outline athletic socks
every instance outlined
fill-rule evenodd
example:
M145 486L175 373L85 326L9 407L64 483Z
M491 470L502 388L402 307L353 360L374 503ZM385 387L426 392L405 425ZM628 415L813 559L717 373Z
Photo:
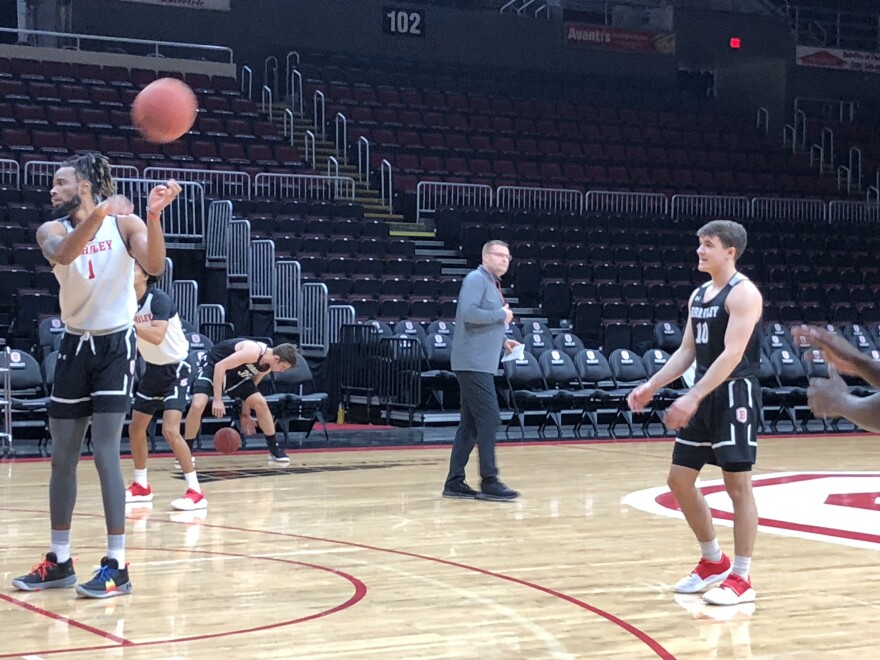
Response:
M125 568L125 534L120 535L108 535L108 550L107 557L111 559L116 559L120 568Z
M70 557L70 529L66 530L51 530L50 552L55 553L58 563L65 563Z
M134 469L134 481L145 488L149 485L147 475L147 468L142 469Z
M699 542L701 552L701 556L714 563L720 561L722 557L722 553L716 537L711 540L706 542Z
M197 478L197 474L194 470L183 475L185 479L187 487L188 488L200 493L202 492Z
M750 569L751 557L746 557L734 555L732 566L732 572L744 578L748 578Z

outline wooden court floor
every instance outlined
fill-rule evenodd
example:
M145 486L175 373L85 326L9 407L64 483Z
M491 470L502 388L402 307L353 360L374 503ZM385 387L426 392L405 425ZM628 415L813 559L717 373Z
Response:
M673 595L671 585L693 567L699 550L665 491L670 441L515 444L498 448L503 480L524 493L516 503L446 500L439 496L448 458L448 447L293 453L290 468L269 467L263 453L198 457L209 505L206 516L171 512L166 504L184 490L168 456L150 461L154 508L131 508L127 528L128 557L134 588L132 595L103 601L77 599L71 589L27 594L13 590L9 581L27 570L46 551L48 462L17 459L0 463L0 658L224 658L621 658L876 658L880 644L880 437L852 435L761 439L755 489L762 521L753 566L756 605L727 608L704 606L698 597ZM95 466L83 460L73 537L78 576L87 579L104 550L104 528ZM733 553L728 500L717 488L718 470L707 470L702 484L717 519L723 550Z

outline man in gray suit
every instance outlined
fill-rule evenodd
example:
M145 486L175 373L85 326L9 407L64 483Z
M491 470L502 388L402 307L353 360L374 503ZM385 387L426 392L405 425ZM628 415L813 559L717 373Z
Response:
M502 501L515 499L520 494L499 481L495 458L495 439L500 420L500 412L494 381L499 364L500 348L510 351L519 344L512 340L505 340L505 329L514 317L501 292L500 277L507 272L511 259L508 244L494 239L486 243L482 250L482 264L464 278L459 296L451 355L451 366L460 386L461 398L461 418L452 449L449 471L443 491L443 497ZM465 482L465 468L475 444L479 446L480 472L482 480L480 493L473 489Z

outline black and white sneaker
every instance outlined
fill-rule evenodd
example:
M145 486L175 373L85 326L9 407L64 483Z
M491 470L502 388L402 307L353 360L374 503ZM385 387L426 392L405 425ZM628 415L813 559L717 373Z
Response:
M270 444L268 447L269 454L268 459L270 463L276 463L285 464L290 462L290 459L282 447L278 444Z
M488 483L484 482L481 486L481 492L476 495L477 499L493 501L509 501L519 497L519 492L509 488L502 482L497 480Z

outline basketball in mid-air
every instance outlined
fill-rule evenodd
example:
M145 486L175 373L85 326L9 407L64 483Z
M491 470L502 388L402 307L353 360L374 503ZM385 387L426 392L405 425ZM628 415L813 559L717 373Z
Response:
M147 141L160 144L174 141L190 130L196 120L198 109L198 102L195 94L187 84L180 80L172 78L161 78L154 81L141 90L133 101L131 115L133 125Z
M241 436L236 430L230 427L224 427L216 432L213 439L215 449L219 452L225 454L230 454L236 451L241 445Z

